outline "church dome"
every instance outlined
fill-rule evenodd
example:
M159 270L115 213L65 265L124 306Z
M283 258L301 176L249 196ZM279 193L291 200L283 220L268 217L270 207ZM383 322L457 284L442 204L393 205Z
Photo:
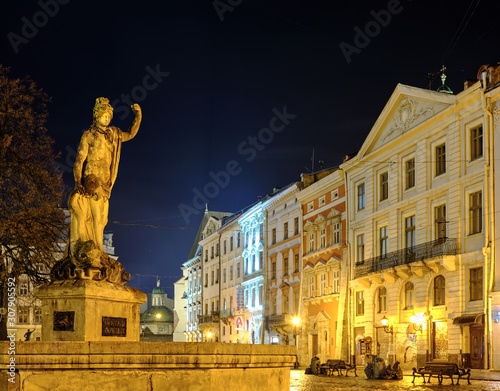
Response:
M168 308L164 306L152 306L145 311L141 316L141 322L147 322L145 323L156 322L174 322L174 317L173 312Z
M152 290L152 294L165 294L165 292L163 288L156 286L158 287L156 287Z

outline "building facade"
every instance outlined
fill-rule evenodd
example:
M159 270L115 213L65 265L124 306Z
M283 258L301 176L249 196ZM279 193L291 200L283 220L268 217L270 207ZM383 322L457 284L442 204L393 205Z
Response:
M490 163L488 154L491 137L487 135L487 115L484 110L481 83L475 83L456 95L445 89L439 92L398 85L356 156L340 166L345 172L347 188L349 257L351 261L350 302L350 352L360 365L365 354L377 354L391 362L398 360L404 368L417 367L428 361L447 360L475 368L487 368L488 325L488 281L492 265L488 255L490 229L487 220L491 213L488 204L492 190L486 178Z
M300 190L300 183L293 183L282 189L278 189L264 201L264 207L267 217L267 290L267 303L266 320L267 326L264 343L288 345L293 343L298 345L299 327L292 322L294 317L301 318L300 282L301 270L301 214L300 203L297 198L297 194Z
M301 204L303 229L302 238L302 294L304 308L302 334L300 350L303 365L316 356L323 362L331 358L346 358L347 347L346 343L347 328L343 325L346 318L346 296L344 287L346 283L348 268L346 246L346 209L344 177L342 171L337 168L314 173L302 175L303 189L298 195Z

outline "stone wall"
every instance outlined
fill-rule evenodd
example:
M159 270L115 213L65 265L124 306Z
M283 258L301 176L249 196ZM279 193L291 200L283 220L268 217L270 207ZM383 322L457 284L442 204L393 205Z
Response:
M121 342L25 342L17 341L15 345L15 355L8 355L9 342L0 342L0 388L19 391L83 391L92 390L149 391L165 390L174 391L186 390L193 391L201 390L205 391L225 389L286 391L290 390L290 368L296 360L296 351L295 346L230 344L220 343ZM15 357L15 383L9 382L9 359Z

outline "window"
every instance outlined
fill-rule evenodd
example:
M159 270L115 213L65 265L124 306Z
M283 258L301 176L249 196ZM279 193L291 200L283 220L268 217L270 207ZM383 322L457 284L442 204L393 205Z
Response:
M231 235L230 240L230 251L233 251L234 239Z
M251 303L252 308L255 308L256 304L256 291L255 287L252 287L251 292L251 296L252 300Z
M276 228L273 228L272 231L272 237L271 241L272 243L270 244L275 244L276 242Z
M380 174L380 201L386 200L388 197L388 172L383 172L385 173Z
M438 176L445 173L446 171L446 157L445 144L441 144L435 148L435 176Z
M434 280L434 306L446 305L445 304L445 278L442 276L437 276Z
M237 246L239 249L240 245L240 232L238 232L237 235Z
M229 299L230 307L231 315L233 312L234 307L233 300L233 296L230 296L230 301Z
M335 270L333 273L333 293L339 293L340 291L340 272L339 270Z
M386 301L387 296L387 292L386 288L382 286L378 290L378 311L379 313L388 311L387 310L387 305L386 307L387 299Z
M469 195L469 234L471 235L476 234L482 232L482 195L481 191L478 191Z
M205 315L208 315L208 303L205 303Z
M313 297L315 296L314 291L315 285L314 276L310 276L309 279L309 297Z
M282 296L283 301L283 305L282 312L284 314L288 314L289 312L289 297L288 293L283 293L283 298Z
M208 287L208 273L206 273L205 276L205 287Z
M472 161L479 158L483 156L483 130L482 125L470 130L470 160Z
M357 236L357 262L361 262L364 261L364 234L361 234Z
M288 222L285 222L283 227L284 235L284 240L287 239L288 239Z
M364 292L362 291L357 291L356 294L356 316L360 316L364 315Z
M19 307L18 312L18 323L21 324L25 324L29 323L29 308L27 307Z
M415 215L413 215L406 218L405 219L405 246L409 252L413 253L413 248L415 245Z
M322 296L326 294L326 273L322 273L320 277L320 295Z
M299 261L299 254L297 253L295 254L294 255L294 273L298 273L299 271L299 266L300 268Z
M333 224L333 244L339 244L341 240L339 239L341 238L340 231L340 222L338 222Z
M470 295L470 301L475 301L483 299L483 267L475 268L470 269L469 275Z
M208 250L209 249L205 250L205 262L209 261L208 260Z
M36 307L34 311L34 320L36 324L41 324L42 322L42 309L40 307Z
M379 235L380 256L381 258L385 258L387 256L388 252L388 228L389 227L385 226L380 228Z
M307 212L310 212L314 210L314 202L310 202L307 206Z
M322 196L319 200L319 205L320 207L325 205L325 196Z
M332 190L331 197L332 201L337 199L338 197L338 190L334 190L333 192Z
M263 240L264 236L264 224L262 223L260 223L259 228L259 236L260 240Z
M293 293L293 310L294 314L298 314L299 312L299 292L298 290L294 290Z
M212 246L211 249L211 259L215 258L214 257L214 246Z
M274 259L271 264L271 280L276 280L276 262Z
M405 301L404 300L405 305L404 310L414 309L413 308L414 294L414 286L412 282L407 282L404 287Z
M19 289L19 296L27 296L29 292L29 288L28 283L21 283Z
M213 277L215 277L215 273L213 269L211 272L211 285L214 285L215 278Z
M322 228L320 231L320 248L325 248L326 246L326 228Z
M361 210L365 208L365 184L363 183L357 187L357 197L358 201L357 206L358 204L358 210Z
M233 279L233 267L231 264L229 271L229 278L231 282ZM238 272L239 270L239 263L238 265Z
M271 310L271 315L276 315L277 311L277 306L276 293L272 293L274 294L271 294L271 298L270 299L271 303L271 307L270 312Z
M263 251L260 251L259 254L259 270L262 270L264 267L264 262Z
M223 283L226 283L226 270L224 267L223 272Z
M264 287L263 285L259 285L259 305L263 306L264 291Z
M224 255L227 254L227 240L224 240L223 245L223 249Z
M283 261L283 276L288 276L289 264L289 260L288 256L284 256Z
M435 208L434 212L435 216L435 239L442 239L446 238L446 207L445 205L441 205L436 207Z
M240 278L240 262L238 262L236 266L236 278Z
M405 162L405 190L409 189L415 186L415 160L416 159L412 158Z
M299 233L299 219L300 218L296 217L294 219L294 235L298 235Z
M309 252L313 252L315 249L315 235L314 233L310 233L309 238Z

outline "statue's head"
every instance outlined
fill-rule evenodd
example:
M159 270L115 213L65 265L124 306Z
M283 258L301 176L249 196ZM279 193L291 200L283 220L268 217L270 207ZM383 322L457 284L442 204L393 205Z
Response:
M107 126L111 120L113 116L113 108L110 104L108 98L101 97L96 99L96 103L93 110L93 119L94 123L100 123L99 119L104 116L103 115L107 114L107 118L103 122L107 123L101 123L101 125Z

